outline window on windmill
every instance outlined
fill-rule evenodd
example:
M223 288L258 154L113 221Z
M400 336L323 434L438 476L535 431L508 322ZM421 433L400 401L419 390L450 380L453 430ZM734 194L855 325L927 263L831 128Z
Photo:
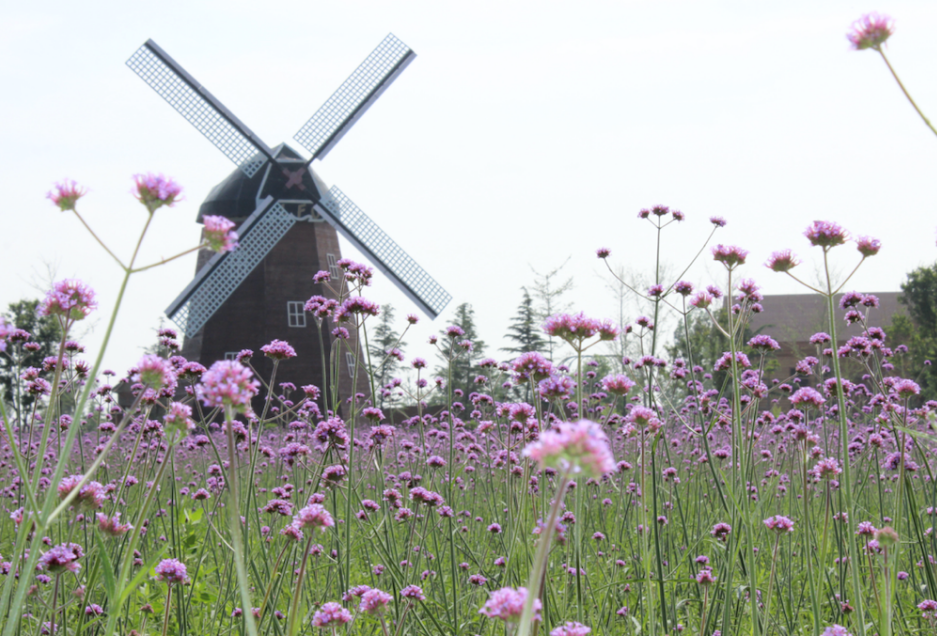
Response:
M348 368L349 376L353 378L355 374L355 358L354 354L350 352L346 352L346 363Z
M225 360L237 360L239 353L240 352L232 351L230 352L226 352L224 356Z
M341 281L342 277L342 273L339 267L338 267L336 258L334 254L328 252L327 256L327 260L330 273L333 281Z
M288 326L291 327L301 328L306 327L306 319L304 307L304 303L301 301L288 301L287 304Z

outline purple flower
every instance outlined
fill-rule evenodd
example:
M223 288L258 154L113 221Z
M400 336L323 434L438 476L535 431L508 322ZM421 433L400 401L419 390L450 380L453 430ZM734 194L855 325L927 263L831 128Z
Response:
M63 180L55 185L53 190L47 193L47 198L51 200L61 211L75 210L76 202L87 193L86 189L80 186L73 180Z
M766 264L767 267L776 272L786 272L800 264L800 262L789 248L781 251L773 252L770 259Z
M157 576L157 580L170 584L185 584L189 582L186 566L177 559L163 559L155 568L155 572Z
M74 279L65 279L54 284L53 289L49 291L40 306L38 312L40 316L53 316L61 318L68 322L81 320L97 308L94 291L81 281Z
M748 251L736 246L725 246L720 244L712 248L712 253L715 260L724 264L729 269L745 263Z
M790 397L790 401L795 405L808 404L818 407L822 405L826 400L821 394L811 387L803 387L798 390Z
M479 613L489 618L496 618L509 623L514 623L520 620L528 592L527 588L521 587L515 589L508 587L504 587L498 590L491 592L490 596ZM542 605L540 599L535 599L533 605L535 622L541 620L540 611Z
M858 251L862 254L863 257L870 257L875 255L881 250L881 241L870 237L859 237L856 241Z
M139 174L134 176L135 186L134 196L152 213L162 206L173 206L181 193L181 187L170 178L159 175L149 173L145 175Z
M832 222L822 221L815 221L804 233L813 246L819 246L826 248L844 244L847 239L847 232L840 226Z
M833 626L827 627L821 636L852 636L846 629L846 628L835 623Z
M837 460L832 457L827 457L819 460L813 470L814 474L819 478L825 478L832 479L839 475L842 471Z
M388 605L393 599L391 595L379 589L373 588L361 595L361 599L359 607L359 611L375 616L379 616L384 613Z
M863 16L851 24L851 30L846 36L855 50L863 50L871 48L879 51L881 46L894 32L894 23L890 17L873 12Z
M607 258L610 254L610 250L607 248L603 248L596 249L596 253L598 257L598 258L603 259Z
M768 529L773 530L778 533L791 532L793 531L794 522L786 516L776 515L764 520L765 525Z
M585 636L591 632L591 628L584 625L578 622L572 621L568 621L564 624L554 629L550 632L550 636Z
M819 345L828 343L832 341L832 337L824 332L817 332L810 337L810 343L815 345Z
M334 526L334 520L328 511L320 504L313 503L303 508L298 512L294 518L294 524L301 528L318 528L324 531L328 528Z
M728 523L721 522L714 525L711 531L711 536L718 539L723 541L727 541L728 537L732 530L731 526Z
M899 379L892 385L892 392L901 398L906 399L920 394L920 385L909 379Z
M275 339L268 344L261 347L261 351L269 358L278 361L290 358L296 357L296 353L293 347L284 341Z
M618 337L620 329L608 321L600 321L586 316L581 312L577 314L559 314L548 317L543 326L545 332L552 336L556 336L574 344L579 343L598 334L601 340L614 340Z
M352 619L352 614L336 602L328 602L323 604L319 610L313 615L312 624L314 627L329 628L349 623Z
M575 389L575 382L567 376L554 376L541 380L538 384L538 393L544 400L568 398Z
M772 338L764 334L759 334L750 339L747 345L757 350L771 351L780 349L780 345Z
M250 402L258 390L259 382L252 378L252 372L237 361L221 360L214 363L211 368L202 375L202 382L195 387L196 395L203 403L208 408L222 407L228 405L242 412L250 411Z
M731 368L732 357L731 352L724 352L724 353L714 366L714 371L718 371L727 370ZM746 369L751 367L750 359L743 352L736 352L736 363L739 368Z
M58 574L67 571L74 573L80 571L81 565L76 561L84 555L80 545L72 543L64 543L56 546L47 551L39 559L37 568L54 574Z
M704 290L701 290L689 301L690 305L699 309L707 309L715 299L710 293Z
M615 470L615 464L607 436L598 424L587 420L581 420L574 423L561 423L541 434L538 440L525 447L523 454L543 465L555 467L575 473L582 472L589 476L597 478Z
M163 419L165 426L170 429L174 429L186 433L190 432L195 429L195 424L192 418L192 408L185 404L178 402L172 402L169 407L167 412Z
M678 281L674 286L674 290L678 293L686 297L693 293L694 289L694 285L687 281Z
M721 217L717 216L712 216L709 220L714 226L719 227L725 227L726 223L725 219Z
M605 376L601 381L602 386L604 391L617 395L625 395L637 384L627 376L623 374Z
M203 240L207 243L207 247L213 251L219 253L232 251L238 247L238 233L234 231L235 223L224 217L220 216L204 216L203 221L204 226L203 233Z
M171 363L167 360L156 355L148 354L143 356L132 374L132 379L136 382L143 384L155 391L159 391L165 387L171 391L175 389L177 383L175 371Z
M425 601L426 599L421 588L415 585L408 585L400 591L400 597L411 599L417 601Z
M923 616L925 619L932 618L937 618L937 601L928 599L917 605L917 608L923 612Z
M710 568L705 567L696 575L696 580L698 584L705 586L715 583L715 579Z
M99 528L104 534L115 537L119 537L124 535L135 527L128 523L121 524L120 519L121 513L117 511L111 519L102 513L97 513L96 517L98 521Z
M349 314L356 314L364 316L377 316L380 310L378 305L360 296L352 296L344 301L344 302L335 312L334 317L337 322L341 322L348 319Z

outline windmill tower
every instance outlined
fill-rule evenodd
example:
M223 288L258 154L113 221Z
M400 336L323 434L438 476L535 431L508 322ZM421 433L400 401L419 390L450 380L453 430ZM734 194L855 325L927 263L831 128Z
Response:
M307 159L285 143L271 149L155 43L150 39L132 55L126 64L239 168L214 188L199 209L198 223L207 215L224 216L238 224L239 248L219 255L205 250L199 253L196 276L165 311L185 335L183 355L207 366L218 359L231 358L244 348L256 350L273 339L287 340L297 351L297 357L281 365L276 380L297 385L314 384L324 390L332 379L323 364L336 344L331 335L333 327L327 319L319 329L314 318L303 311L303 304L311 295L334 296L327 286L311 282L316 271L330 271L334 281L341 281L339 234L361 252L427 315L435 319L452 297L337 187L328 188L310 166L315 159L322 159L416 56L413 52L392 34L387 36L293 138L312 155ZM342 348L337 368L340 394L344 399L354 392L368 393L366 376L353 335ZM273 363L256 356L252 363L268 378ZM357 366L358 385L352 385Z

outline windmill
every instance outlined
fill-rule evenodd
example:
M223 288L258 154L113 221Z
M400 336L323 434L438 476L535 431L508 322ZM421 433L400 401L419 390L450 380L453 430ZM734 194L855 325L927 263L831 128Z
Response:
M322 363L331 349L330 325L323 324L320 334L303 310L304 301L313 295L331 295L323 285L312 283L312 275L321 270L329 270L340 281L338 233L357 248L429 317L436 318L452 297L336 186L328 188L311 167L313 160L322 160L415 57L415 53L390 33L293 137L311 156L307 159L285 144L270 148L154 42L150 39L127 60L127 65L239 168L214 188L199 209L198 222L206 215L222 215L238 223L239 248L227 253L200 252L195 277L165 311L185 335L182 355L207 365L216 360L235 357L242 348L256 349L275 338L290 341L299 355L278 371L278 378L298 385L311 383L324 388L330 380ZM365 373L358 371L359 386L351 386L360 358L349 352L357 350L352 339L338 368L341 396L366 390Z

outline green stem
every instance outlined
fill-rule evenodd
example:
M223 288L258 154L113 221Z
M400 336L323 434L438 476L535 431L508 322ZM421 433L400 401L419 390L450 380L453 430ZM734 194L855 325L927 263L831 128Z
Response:
M889 70L901 89L903 93L918 114L930 130L937 136L937 131L927 118L922 112L908 92L896 73L880 46L875 49L880 53L882 58L885 62Z
M857 506L854 498L848 447L849 441L847 416L844 391L837 390L841 450L843 461L843 482L847 509L847 518L851 521L857 518ZM861 583L858 570L859 554L854 533L846 531L845 538L847 543L852 583L852 596L855 601L857 616L856 627L860 636L865 636L865 614ZM839 358L836 350L838 342L836 328L834 294L833 295L828 259L828 248L824 248L823 252L827 289L828 316L833 352L832 357L834 372L839 388L842 388L842 375Z
M243 542L243 528L240 520L239 509L239 498L237 464L237 448L235 444L233 429L233 407L229 404L225 404L225 414L230 468L229 475L229 501L228 506L229 526L231 533L231 541L234 552L235 566L243 609L244 619L249 636L257 636L257 629L252 612L250 593L250 584L246 569Z

